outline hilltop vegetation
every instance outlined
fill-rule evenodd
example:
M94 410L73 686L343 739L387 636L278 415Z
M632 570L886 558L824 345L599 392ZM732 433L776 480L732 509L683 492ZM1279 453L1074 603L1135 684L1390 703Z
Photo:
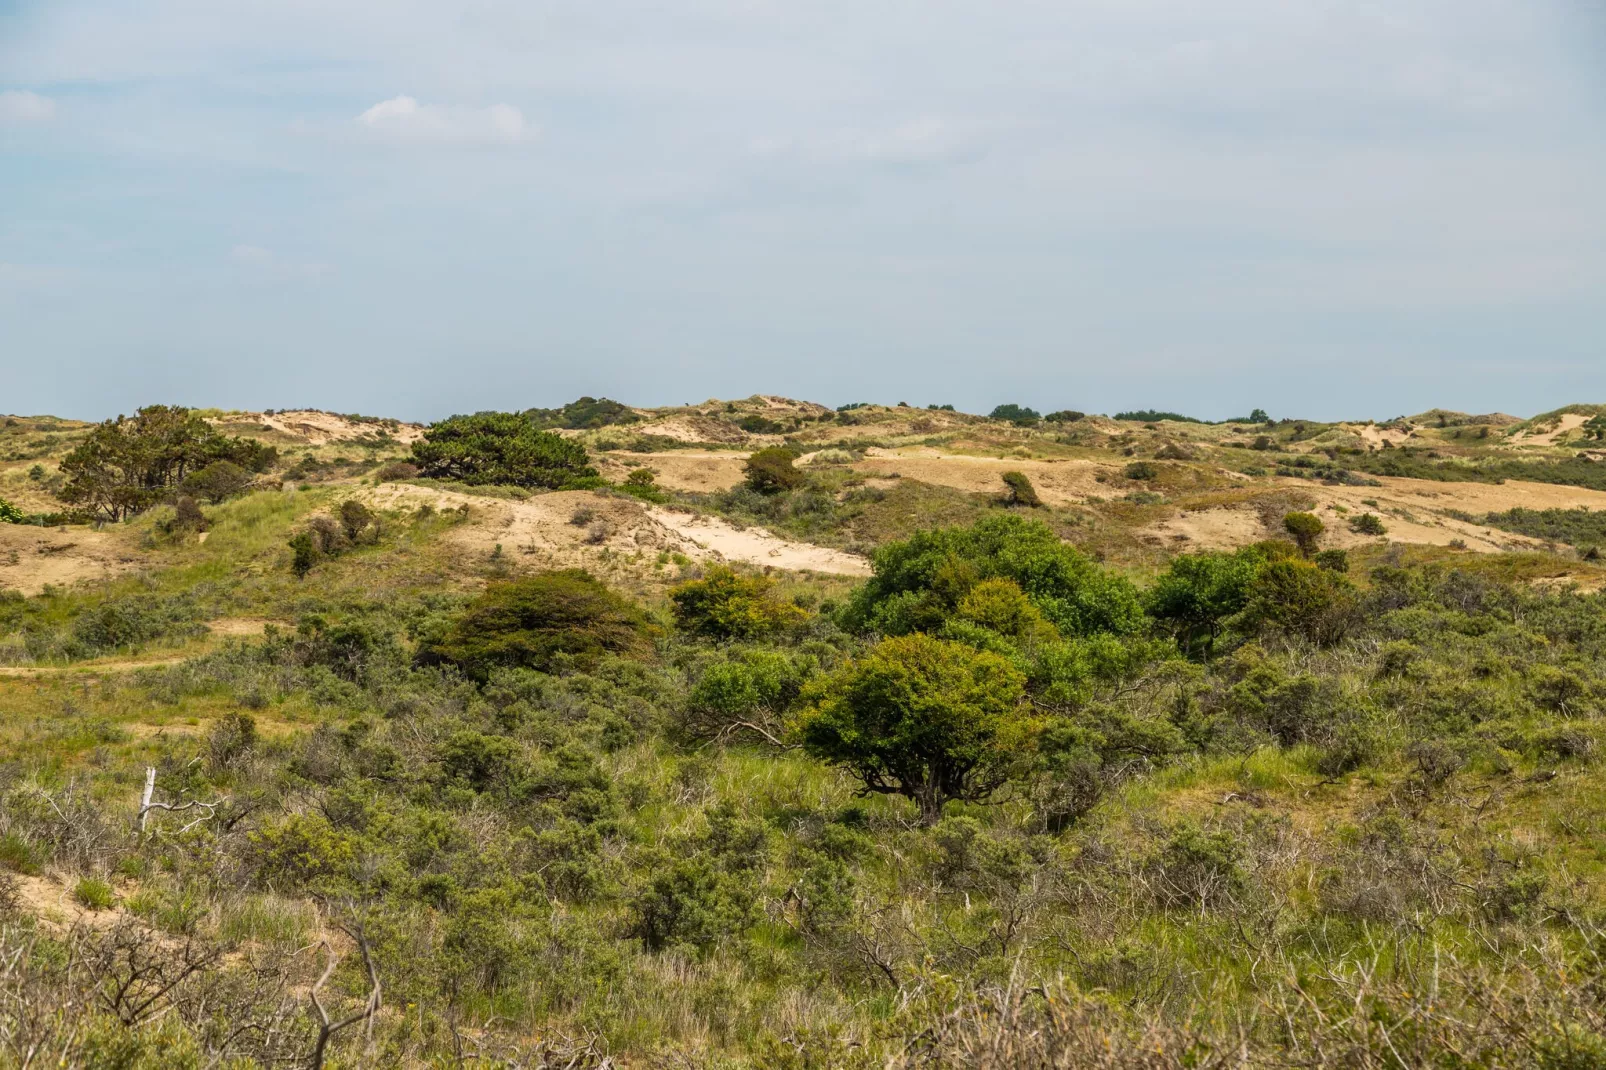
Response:
M990 419L933 407L828 407L758 397L657 411L585 399L563 409L453 417L423 429L320 414L206 414L156 407L102 427L32 419L0 431L1 486L25 523L0 523L0 583L0 698L0 1066L43 1050L65 1065L739 1067L1587 1067L1606 1053L1600 931L1606 920L1606 597L1592 559L1597 499L1565 483L1413 482L1365 467L1398 456L1453 469L1597 464L1531 430L1436 412L1386 425L1186 422L1155 411L1134 422L1017 406ZM115 523L75 523L70 486L113 446L140 460Z

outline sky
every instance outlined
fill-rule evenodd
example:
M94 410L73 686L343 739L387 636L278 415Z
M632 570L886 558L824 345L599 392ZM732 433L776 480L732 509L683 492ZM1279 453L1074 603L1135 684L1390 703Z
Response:
M1113 411L1151 407L1222 419L1261 407L1280 417L1381 419L1434 407L1528 415L1578 401L1606 402L1606 4L1598 0L124 0L0 0L0 411L100 419L153 401L234 408L313 407L429 421L457 412L551 406L587 393L653 406L770 393L817 400Z

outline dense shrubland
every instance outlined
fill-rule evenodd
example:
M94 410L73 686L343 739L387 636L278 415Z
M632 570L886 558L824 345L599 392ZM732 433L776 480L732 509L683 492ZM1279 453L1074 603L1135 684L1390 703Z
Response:
M19 1063L34 1044L72 1063L137 1066L307 1062L319 1038L311 986L334 1021L360 1016L327 1042L340 1066L500 1060L523 1065L854 1066L1595 1066L1606 1049L1597 958L1602 946L1599 718L1606 705L1606 607L1601 597L1509 587L1466 571L1376 558L1351 576L1277 541L1226 554L1186 554L1141 586L1085 557L1024 513L994 510L973 525L928 530L875 551L873 576L844 600L809 611L764 577L720 568L686 579L663 605L637 606L581 571L505 579L472 598L330 586L444 520L365 520L347 550L301 580L264 578L300 623L136 676L37 685L0 772L1 1059ZM74 607L69 595L0 604L9 633L104 650L192 626L254 593L198 583ZM41 925L17 901L22 883L45 869L71 875L105 924ZM161 711L186 730L134 738L122 723L129 710ZM157 802L142 833L133 811L145 765L155 766ZM227 508L214 538L240 538Z

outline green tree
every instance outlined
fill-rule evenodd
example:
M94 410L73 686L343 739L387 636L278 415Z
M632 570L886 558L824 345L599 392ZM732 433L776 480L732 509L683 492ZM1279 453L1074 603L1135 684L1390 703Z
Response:
M1097 565L1061 539L1043 522L1005 511L984 517L973 526L926 529L905 540L886 543L872 554L872 578L854 591L840 618L847 630L892 635L939 630L973 586L987 578L1002 577L1013 581L1046 619L1068 637L1106 633L1129 635L1143 631L1145 620L1139 594L1130 581Z
M810 755L845 767L862 783L864 792L902 795L917 803L924 826L936 823L947 800L984 800L1018 771L1029 737L1030 722L1022 710L1025 679L1005 658L964 645L918 634L882 640L868 655L847 665L811 689L812 704L796 722L796 735Z
M774 494L794 489L806 483L806 474L795 468L795 455L790 449L783 447L768 447L755 452L747 458L744 468L746 486L762 494Z
M242 467L228 460L219 460L211 463L185 477L180 486L183 492L192 497L204 499L212 504L218 504L230 497L243 491L252 484L253 476Z
M1213 658L1215 644L1228 620L1243 610L1248 603L1252 586L1264 561L1264 556L1252 548L1233 553L1202 553L1178 555L1147 593L1146 602L1149 613L1170 631L1183 651L1191 655L1202 642L1204 657Z
M265 472L277 459L277 451L256 441L222 435L191 409L176 406L154 405L141 408L131 417L121 416L98 425L61 463L60 470L67 480L59 494L63 501L86 508L102 518L117 522L167 499L189 474L221 460L248 472Z
M1325 529L1321 520L1310 512L1290 512L1284 516L1284 528L1294 539L1302 555L1309 559L1316 551L1320 537Z
M1251 411L1248 421L1252 423L1264 423L1269 422L1270 418L1266 411L1262 408L1256 408Z
M1032 426L1038 423L1041 417L1036 410L1016 404L1011 403L998 405L989 415L990 419L1010 422L1018 426Z
M717 639L747 639L771 634L802 622L804 615L800 609L774 598L774 582L763 576L741 576L728 567L717 566L710 569L704 579L688 581L674 588L670 594L676 626L687 633Z
M598 477L596 470L588 465L584 447L557 434L539 429L526 415L484 411L473 415L457 415L429 426L423 438L412 446L413 459L423 476L456 480L473 485L497 484L552 489L585 485Z
M643 655L650 650L648 621L637 607L582 570L564 570L493 584L474 600L440 640L426 647L424 660L456 664L475 679L484 679L496 668L524 667L547 671L565 662L587 667L609 652Z

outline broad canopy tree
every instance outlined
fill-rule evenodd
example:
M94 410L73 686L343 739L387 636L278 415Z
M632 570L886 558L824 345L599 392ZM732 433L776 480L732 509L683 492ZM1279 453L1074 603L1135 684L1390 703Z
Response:
M413 445L413 459L423 476L455 480L472 485L507 485L551 489L591 486L599 474L589 465L585 447L552 432L540 430L527 414L483 412L471 415L456 415L430 426L422 439Z
M807 754L844 766L862 783L864 792L903 795L919 806L922 825L934 825L948 800L984 800L1012 776L1026 751L1031 721L1023 712L1025 677L1004 658L960 643L917 634L883 640L868 655L847 665L810 690L811 705L800 717L794 729Z

